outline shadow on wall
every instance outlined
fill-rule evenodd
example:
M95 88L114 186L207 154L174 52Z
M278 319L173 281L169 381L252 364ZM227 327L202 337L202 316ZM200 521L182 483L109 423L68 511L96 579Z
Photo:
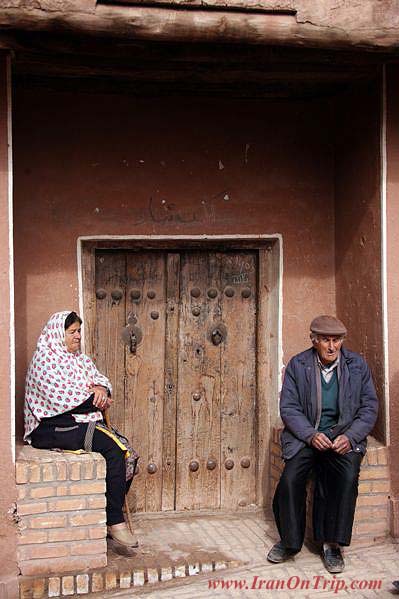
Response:
M364 355L371 369L380 401L380 411L374 433L377 439L384 443L386 438L385 407L383 400L383 388L384 376L381 272L380 140L380 99L381 81L376 80L374 85L363 85L357 87L337 100L336 109L335 206L336 297L337 313L345 323L349 332L347 346Z

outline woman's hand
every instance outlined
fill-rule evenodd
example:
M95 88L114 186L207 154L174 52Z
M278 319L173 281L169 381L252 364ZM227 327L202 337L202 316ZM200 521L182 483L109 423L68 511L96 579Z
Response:
M102 411L107 410L113 402L112 398L108 397L107 390L103 386L97 385L89 389L90 394L94 394L93 405Z

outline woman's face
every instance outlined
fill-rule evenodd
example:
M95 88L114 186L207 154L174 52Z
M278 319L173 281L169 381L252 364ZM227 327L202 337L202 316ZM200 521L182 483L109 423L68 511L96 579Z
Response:
M76 322L71 325L65 330L65 342L68 352L74 353L80 350L81 340L81 324L78 322Z

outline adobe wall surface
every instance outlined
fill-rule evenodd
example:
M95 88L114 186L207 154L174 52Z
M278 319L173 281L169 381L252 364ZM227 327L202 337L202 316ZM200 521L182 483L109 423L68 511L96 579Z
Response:
M78 307L78 290L76 244L79 235L115 235L282 234L284 256L283 319L284 361L308 345L307 324L316 313L335 311L334 248L333 154L330 107L327 101L260 101L173 99L137 99L127 96L72 95L35 90L16 93L14 118L16 308L17 364L17 402L22 405L24 375L40 330L50 314L58 310Z
M342 96L337 103L335 169L336 269L337 312L346 324L349 332L347 343L350 348L363 354L371 367L380 401L380 408L375 433L380 440L384 440L386 432L386 412L383 400L384 362L382 336L383 323L381 281L381 190L380 167L380 142L381 86L377 83L375 87L367 85Z

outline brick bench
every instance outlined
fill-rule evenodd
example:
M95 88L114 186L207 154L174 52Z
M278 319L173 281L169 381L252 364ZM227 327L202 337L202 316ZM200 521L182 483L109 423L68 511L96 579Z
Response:
M18 538L18 564L21 572L20 597L26 599L88 593L114 589L124 581L122 574L107 570L105 498L105 462L100 454L88 453L79 455L34 449L28 446L18 448L16 465ZM389 535L388 507L389 481L387 461L387 448L370 438L368 453L362 463L359 490L353 533L353 544L369 545ZM275 429L271 438L270 465L271 490L273 495L283 467L279 442L280 429ZM137 580L134 584L144 584L144 571L142 567L135 574ZM310 514L311 504L309 500L308 509L308 524L312 523Z
M357 546L362 545L369 545L385 538L390 535L389 516L389 497L390 485L388 463L388 449L373 438L369 436L367 452L362 462L360 474L358 497L353 528L352 543ZM281 457L280 434L282 428L275 428L272 433L270 453L271 499L273 498L274 492L283 469L283 461ZM312 496L310 491L308 495L307 524L307 531L306 536L308 540L312 540L311 511Z
M92 568L107 566L105 498L105 462L101 454L93 453L74 454L35 449L29 446L18 447L16 463L18 540L18 565L22 575L57 574L66 572L83 573Z

